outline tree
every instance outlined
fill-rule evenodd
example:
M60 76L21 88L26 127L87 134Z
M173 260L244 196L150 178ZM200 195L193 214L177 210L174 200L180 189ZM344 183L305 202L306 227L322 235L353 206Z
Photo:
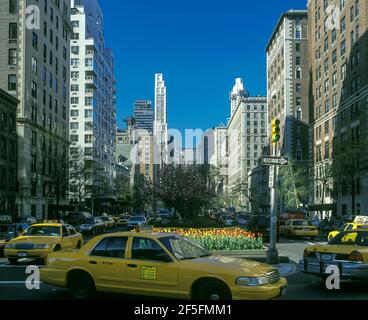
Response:
M308 203L309 190L308 171L307 167L303 165L297 164L291 161L285 166L280 167L279 171L279 175L280 182L278 190L278 196L282 198L286 206L290 209L298 209L302 203L304 205Z
M94 170L94 163L90 161L86 161L80 157L79 159L71 162L70 185L70 194L72 202L77 205L79 211L83 210L85 199L89 191L88 187L91 183L92 174Z
M55 148L49 156L49 170L48 197L56 199L56 208L55 210L57 215L59 214L60 200L66 198L66 193L68 189L69 185L69 155L68 148Z
M318 170L318 175L315 170L313 179L314 181L314 185L316 186L318 185L321 189L321 194L320 203L322 207L325 203L325 198L326 194L331 192L330 183L332 182L333 176L333 167L331 163L332 162L325 162L320 166ZM321 209L320 214L320 218L323 219L323 209Z
M209 166L187 165L166 165L160 171L160 184L156 188L158 189L156 193L166 207L175 209L175 212L179 214L182 219L187 221L196 216L205 209L210 207L215 196L215 184L212 180L213 177L209 171Z
M126 209L131 208L132 204L132 194L130 184L130 178L122 175L120 175L114 179L113 193L119 205L120 209Z
M350 194L352 200L351 205L352 215L355 215L356 203L356 197L359 193L360 189L361 179L368 168L366 159L362 156L366 154L367 146L367 142L359 139L351 139L350 143L344 143L340 141L335 143L334 150L334 155L332 165L332 173L336 190L338 194Z

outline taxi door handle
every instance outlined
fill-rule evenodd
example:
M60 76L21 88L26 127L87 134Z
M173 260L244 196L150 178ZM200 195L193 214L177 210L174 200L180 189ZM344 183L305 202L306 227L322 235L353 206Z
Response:
M138 266L134 264L128 264L127 266L130 268L137 268Z
M89 261L90 264L96 265L98 263L95 261Z

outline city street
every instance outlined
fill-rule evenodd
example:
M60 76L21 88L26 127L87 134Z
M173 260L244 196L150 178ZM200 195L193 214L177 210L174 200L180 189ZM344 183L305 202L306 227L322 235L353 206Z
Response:
M345 282L341 284L341 290L335 291L330 291L325 288L322 282L319 278L301 273L295 263L302 258L303 254L304 248L312 244L323 243L318 241L281 239L278 247L280 256L286 256L290 258L290 263L295 264L295 272L286 276L289 284L286 295L279 300L330 300L342 299L361 300L368 299L368 283ZM27 266L36 265L38 261L27 260L23 260L17 266L9 265L6 259L0 259L0 299L9 300L60 300L71 299L67 290L46 285L41 283L39 290L27 290L25 283L27 277L26 270ZM98 299L121 299L125 300L142 299L152 299L150 298L129 296L127 295L99 294Z

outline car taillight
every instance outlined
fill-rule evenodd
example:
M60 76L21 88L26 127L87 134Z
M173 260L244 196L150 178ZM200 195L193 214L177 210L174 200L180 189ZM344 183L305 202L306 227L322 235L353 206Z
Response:
M363 257L361 253L357 251L353 251L350 255L349 254L348 261L359 262L363 262Z

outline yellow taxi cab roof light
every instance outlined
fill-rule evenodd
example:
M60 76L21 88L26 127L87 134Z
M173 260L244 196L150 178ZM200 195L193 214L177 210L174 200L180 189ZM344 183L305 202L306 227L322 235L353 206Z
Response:
M137 233L142 232L152 232L154 228L154 227L150 225L148 226L149 225L143 226L139 225L135 230Z
M364 224L368 224L368 216L356 216L354 220L354 223Z
M41 223L48 224L56 224L61 223L57 220L45 220Z

